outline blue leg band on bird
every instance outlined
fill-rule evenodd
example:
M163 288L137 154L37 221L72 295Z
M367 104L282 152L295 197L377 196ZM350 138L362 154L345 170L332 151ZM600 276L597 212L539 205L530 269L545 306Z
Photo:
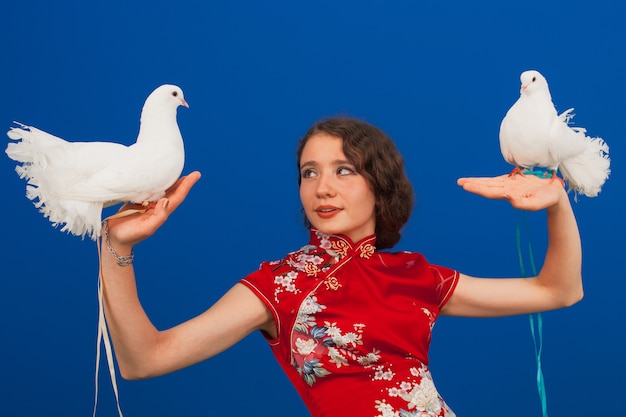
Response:
M531 168L533 169L528 168L522 169L521 172L525 175L534 175L540 178L550 178L556 176L556 171L554 170L543 168L537 167Z
M534 350L536 359L537 374L537 385L542 411L542 417L548 417L547 406L547 397L541 359L543 348L543 325L541 312L534 314L529 314L529 318ZM527 276L523 258L520 222L518 217L516 224L516 241L519 263L522 277L526 278ZM522 215L528 241L528 256L532 275L537 276L537 271L532 251L530 232L526 215L523 210Z

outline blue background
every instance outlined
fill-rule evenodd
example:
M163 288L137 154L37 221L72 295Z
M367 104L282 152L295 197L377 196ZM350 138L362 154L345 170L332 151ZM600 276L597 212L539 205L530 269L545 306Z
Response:
M586 298L574 307L544 314L544 364L550 417L624 415L625 365L624 258L624 107L626 63L625 1L555 2L529 0L522 2L284 1L176 2L155 0L131 2L105 1L14 1L1 4L2 93L0 123L8 128L15 119L69 140L134 142L142 101L160 83L180 84L191 107L178 109L178 121L186 143L186 172L199 169L204 175L182 207L154 237L136 247L136 270L143 304L156 325L163 329L198 314L261 261L275 259L307 242L298 199L294 153L297 140L318 118L348 114L378 125L398 143L416 190L417 205L398 248L422 251L430 260L478 276L515 276L519 274L514 233L518 214L508 204L467 194L454 183L458 177L502 174L510 170L499 152L498 131L501 119L518 96L520 72L538 68L548 80L557 110L575 107L575 122L611 146L612 174L598 198L581 197L574 205L583 241ZM3 189L0 265L0 416L86 416L91 414L97 315L96 287L98 262L95 242L60 233L47 222L24 196L24 182L13 173L14 163L2 156L0 170ZM460 417L541 416L535 381L534 351L527 316L491 319L442 318L437 324L431 352L431 367L439 390ZM306 410L274 360L261 334L253 334L224 354L193 367L151 380L119 382L124 416L306 416ZM545 246L545 214L529 214L532 245L539 262ZM102 372L98 416L116 416L114 398L106 372Z

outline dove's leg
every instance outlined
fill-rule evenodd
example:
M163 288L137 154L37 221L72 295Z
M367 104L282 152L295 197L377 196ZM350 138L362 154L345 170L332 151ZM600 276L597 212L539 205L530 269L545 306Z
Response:
M552 180L558 180L565 189L565 183L563 179L557 175L557 174L556 170L552 170L552 177L551 175Z
M524 175L524 171L523 173L522 168L516 166L509 174L509 176L520 175Z

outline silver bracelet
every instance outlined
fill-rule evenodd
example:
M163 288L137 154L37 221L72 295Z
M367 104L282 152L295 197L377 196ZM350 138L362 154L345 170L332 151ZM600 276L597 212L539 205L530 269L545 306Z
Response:
M104 237L106 245L108 249L111 254L116 260L119 266L124 267L131 265L133 261L134 257L134 251L132 248L130 255L126 256L122 256L118 255L112 247L110 243L108 229L108 221L104 220L102 223L102 233Z

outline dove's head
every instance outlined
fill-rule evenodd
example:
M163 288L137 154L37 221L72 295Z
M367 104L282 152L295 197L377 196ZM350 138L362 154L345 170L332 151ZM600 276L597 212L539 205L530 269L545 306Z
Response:
M144 109L149 108L165 109L170 108L176 109L180 105L187 107L189 107L188 103L185 101L183 92L181 88L175 85L165 84L155 89L147 98L144 105Z
M539 92L542 93L547 93L549 96L549 90L547 82L545 78L542 74L535 70L529 70L522 73L520 77L521 85L520 94L529 95Z

